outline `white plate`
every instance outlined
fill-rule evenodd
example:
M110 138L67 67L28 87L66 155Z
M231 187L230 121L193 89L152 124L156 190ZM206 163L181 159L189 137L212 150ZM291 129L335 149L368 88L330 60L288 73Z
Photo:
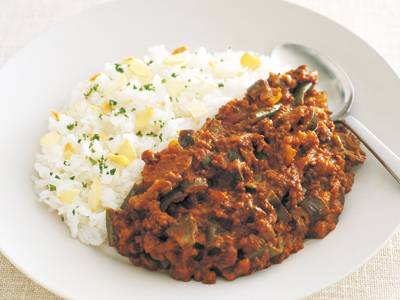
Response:
M235 49L249 49L267 53L273 46L283 42L296 42L306 44L333 58L348 72L355 85L357 97L353 112L396 152L400 154L400 141L394 129L398 123L400 83L394 72L377 53L357 37L332 21L302 8L284 2L259 0L229 1L146 0L142 1L118 1L95 8L48 32L25 48L9 61L0 72L1 124L0 138L1 142L0 241L0 249L16 266L38 283L61 296L77 299L191 299L252 299L266 297L271 299L300 297L314 292L336 281L357 267L375 252L393 232L398 224L400 208L399 187L370 154L365 165L359 169L353 190L346 198L346 206L336 230L323 239L307 242L304 249L281 264L231 282L220 280L216 285L206 285L195 282L186 283L174 281L164 274L133 267L94 248L85 246L70 238L64 226L54 214L49 214L44 206L36 202L30 179L34 155L37 150L39 137L44 132L48 113L53 108L61 107L68 99L69 92L76 83L85 79L105 63L129 54L141 56L148 46L164 43L171 48L186 43L193 48L203 45L212 50L222 50L230 46Z

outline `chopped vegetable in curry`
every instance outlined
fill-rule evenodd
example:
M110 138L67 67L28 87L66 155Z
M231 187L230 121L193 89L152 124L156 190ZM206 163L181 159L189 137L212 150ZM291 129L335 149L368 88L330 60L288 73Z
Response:
M303 248L304 240L308 238L322 238L335 228L344 205L344 194L350 191L354 178L353 166L363 163L365 155L360 149L358 140L350 131L340 124L335 124L329 117L326 93L315 90L318 75L302 66L285 74L271 74L267 80L259 80L250 87L242 100L234 99L221 108L215 118L207 120L200 130L181 130L178 142L171 142L166 150L156 153L145 151L142 156L145 163L142 182L134 186L119 210L107 210L107 226L110 244L122 255L128 257L133 264L152 270L167 269L172 277L179 280L188 281L192 279L206 283L215 283L217 276L230 280L268 267L272 264L279 263L291 254Z

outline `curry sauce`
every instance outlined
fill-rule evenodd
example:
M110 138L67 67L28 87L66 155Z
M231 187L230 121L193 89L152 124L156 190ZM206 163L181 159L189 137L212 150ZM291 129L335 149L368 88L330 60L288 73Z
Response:
M186 130L180 131L179 140L170 143L167 149L157 153L145 151L141 157L145 162L142 182L134 186L119 210L107 210L107 226L110 245L134 264L151 270L166 269L173 278L185 281L192 279L206 283L214 283L218 275L229 280L266 268L272 264L279 263L291 254L303 248L304 240L310 238L322 238L335 228L344 205L345 193L349 192L354 180L353 167L365 161L365 155L360 148L358 139L344 126L331 120L325 92L316 90L317 74L302 66L284 74L271 74L267 80L259 80L250 87L243 99L235 99L221 107L215 118L209 119L198 131Z

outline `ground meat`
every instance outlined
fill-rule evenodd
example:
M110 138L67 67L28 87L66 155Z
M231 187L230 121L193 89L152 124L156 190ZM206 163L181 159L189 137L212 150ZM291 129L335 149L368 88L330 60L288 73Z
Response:
M122 208L117 210L107 210L107 221L110 245L116 248L120 254L128 257L133 264L152 270L166 269L173 278L185 281L192 279L206 283L214 283L219 275L230 281L280 262L291 254L303 248L305 238L322 238L334 229L344 205L344 194L350 191L354 178L352 167L366 160L356 137L343 126L334 123L329 116L326 93L315 89L317 78L316 72L309 72L304 65L285 74L271 74L268 80L259 80L249 88L245 97L239 100L235 99L221 107L216 117L207 121L202 128L196 131L182 131L178 141L171 142L168 148L158 153L146 151L142 157L146 164L143 171L143 182L133 188Z

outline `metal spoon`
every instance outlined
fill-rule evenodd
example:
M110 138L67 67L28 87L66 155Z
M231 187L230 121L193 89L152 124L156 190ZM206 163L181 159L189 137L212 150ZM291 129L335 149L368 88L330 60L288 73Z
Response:
M394 153L366 127L358 120L349 114L354 98L354 87L349 77L341 68L328 58L323 56L315 50L305 46L297 44L283 44L274 48L271 54L272 60L280 65L284 66L295 67L306 64L312 69L317 70L319 75L319 87L327 92L329 99L329 106L332 113L331 118L335 121L341 122L355 133L372 154L376 157L393 177L400 183L400 158Z

